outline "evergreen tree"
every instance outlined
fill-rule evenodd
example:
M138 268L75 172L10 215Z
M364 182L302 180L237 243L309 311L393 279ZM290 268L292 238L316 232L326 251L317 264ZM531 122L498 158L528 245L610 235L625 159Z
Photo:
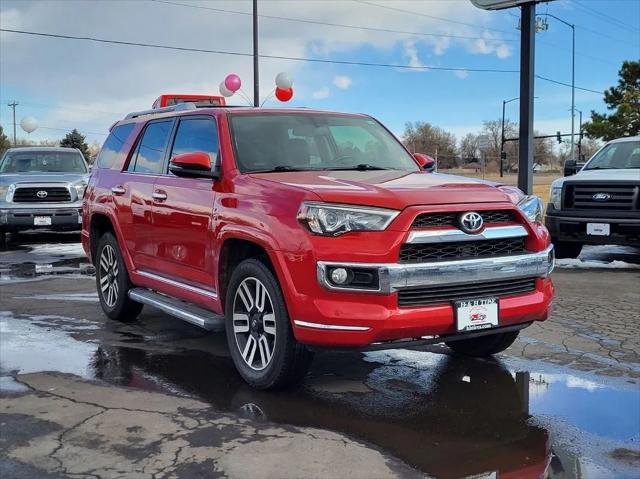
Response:
M60 142L60 146L64 147L75 148L79 149L82 153L86 161L89 162L90 156L88 146L85 140L85 136L80 133L77 129L73 129L71 132L66 135L64 139Z
M583 125L583 129L590 138L598 138L608 141L619 137L632 136L640 134L640 61L625 61L620 69L618 85L605 91L604 100L608 109L614 111L609 115L591 111L591 121Z

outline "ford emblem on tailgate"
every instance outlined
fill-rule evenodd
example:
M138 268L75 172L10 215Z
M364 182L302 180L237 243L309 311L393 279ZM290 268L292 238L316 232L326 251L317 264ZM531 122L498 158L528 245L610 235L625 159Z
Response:
M483 218L479 213L475 212L466 212L459 216L458 222L460 227L464 232L469 234L478 233L482 229L483 225Z
M36 195L38 198L43 199L47 197L48 196L48 192L44 190L41 190L37 192Z
M597 193L592 196L592 200L601 202L608 201L611 197L611 195L606 193Z

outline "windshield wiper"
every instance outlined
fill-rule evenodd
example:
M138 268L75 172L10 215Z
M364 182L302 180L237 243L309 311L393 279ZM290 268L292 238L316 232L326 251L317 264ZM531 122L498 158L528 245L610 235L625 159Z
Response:
M392 170L393 168L378 166L365 163L360 164L356 165L341 167L331 167L326 169L331 170L356 170L360 171L375 170Z
M612 169L616 169L616 168L604 166L597 166L593 167L584 169L587 170L599 170Z
M284 172L288 172L311 171L317 171L317 168L301 168L293 167L286 165L278 165L271 169L251 171L246 172L250 174L259 173L263 173Z

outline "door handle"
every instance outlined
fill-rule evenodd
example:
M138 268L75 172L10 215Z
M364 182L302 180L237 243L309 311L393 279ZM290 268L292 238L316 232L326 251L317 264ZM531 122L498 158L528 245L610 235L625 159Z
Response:
M122 195L127 191L120 185L118 185L111 188L112 193L118 195Z
M167 199L167 195L165 192L158 190L157 190L153 192L152 196L154 200L159 201L164 201Z

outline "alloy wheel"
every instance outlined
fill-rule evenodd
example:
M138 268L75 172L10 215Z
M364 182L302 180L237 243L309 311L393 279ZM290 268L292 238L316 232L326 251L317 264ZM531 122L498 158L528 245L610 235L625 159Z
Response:
M233 329L238 349L245 363L254 370L259 371L266 368L272 359L276 341L276 318L272 301L265 285L255 277L248 277L241 282L235 293L233 308Z
M107 244L102 250L99 267L100 269L100 285L102 297L106 305L111 308L114 307L118 299L119 288L118 283L118 264L115 251L112 246Z

